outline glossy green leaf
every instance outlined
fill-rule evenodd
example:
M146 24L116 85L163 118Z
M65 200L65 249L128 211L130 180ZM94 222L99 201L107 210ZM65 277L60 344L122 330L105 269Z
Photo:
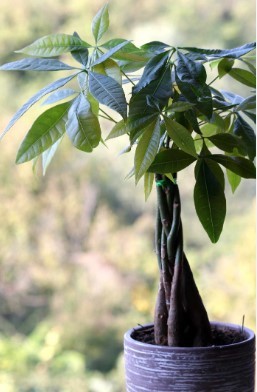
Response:
M168 109L174 112L182 112L187 111L191 109L196 105L185 101L176 101L178 102L173 102L171 106Z
M254 88L256 88L256 76L251 72L250 72L247 70L239 68L232 68L229 73L230 76L234 78L234 79L247 86Z
M241 139L238 137L234 135L227 133L220 133L215 135L208 137L208 141L209 139L215 146L224 151L232 153L236 148L240 153L244 154L245 153L245 149Z
M77 73L67 77L63 78L56 81L48 85L42 89L40 90L33 96L17 111L8 124L4 131L0 136L0 139L4 137L4 136L10 129L20 118L22 116L37 102L46 95L52 92L65 85L74 78L77 74Z
M87 152L92 152L95 147L97 147L101 139L101 131L99 122L97 117L92 113L91 109L90 104L85 98L82 93L74 102L69 111L68 116L68 120L66 126L67 133L74 146L80 150Z
M30 45L20 50L16 51L18 53L24 53L28 55L39 57L53 57L65 53L90 47L91 45L87 44L86 42L75 36L64 34L53 34L40 38L34 42Z
M183 84L183 82L190 83L205 84L207 77L206 71L204 66L199 62L193 61L185 55L179 51L177 52L178 56L178 62L176 70L178 78L180 79Z
M145 200L146 202L151 193L154 181L154 174L152 173L145 173L144 176L144 186Z
M170 47L170 45L164 43L159 41L152 41L150 42L145 44L141 46L141 50L142 49L146 51L149 51L157 54L163 52L165 49Z
M182 170L194 162L196 158L180 150L166 150L162 151L157 154L155 159L149 168L148 172L158 173L162 174L169 173L175 173Z
M85 67L86 67L88 62L89 52L87 48L81 48L83 49L75 50L71 51L71 54L74 59L80 63Z
M255 132L251 126L239 115L238 115L236 120L234 124L234 134L241 137L247 150L247 154L252 161L255 157L256 155L256 137Z
M137 93L141 90L151 82L160 77L164 73L166 64L169 56L169 52L164 52L157 55L150 59L148 63L146 65L142 76L140 80L137 85L133 88L133 93Z
M153 122L156 122L158 117L159 117L159 113L155 113L148 115L144 116L140 115L134 116L133 117L129 116L127 124L127 130L130 136L130 141L132 145L134 144L144 131L147 127L147 126Z
M232 59L227 58L223 58L218 64L218 70L219 78L221 78L225 75L230 72L234 64L234 60Z
M249 160L245 158L236 156L228 156L220 154L214 154L207 157L222 165L236 174L244 178L256 178L256 169L253 163Z
M126 120L127 114L127 105L125 96L124 92L122 88L113 78L93 72L89 72L89 89L92 95L101 103L109 107L117 112Z
M229 182L232 192L234 193L240 184L241 182L241 176L238 175L231 171L227 169L226 171L227 173L228 182Z
M204 55L204 57L209 59L222 58L238 58L248 53L256 48L256 43L254 42L252 43L248 43L242 46L230 49L203 49L192 47L181 47L178 49L183 49L189 52Z
M108 76L112 78L121 85L122 83L122 76L121 71L119 67L116 62L110 59L108 59L103 62L99 64L94 66L93 69L94 72L102 74Z
M160 123L159 119L152 123L146 128L144 133L140 139L135 152L135 162L134 160L135 168L135 172L136 184L140 178L144 175L149 167L153 161L158 151L160 139Z
M29 70L34 71L55 71L68 70L75 69L75 67L70 66L58 60L54 59L29 58L25 58L25 59L4 64L5 65L0 66L0 70L13 71L25 71Z
M167 132L171 139L180 149L189 154L197 158L197 155L194 143L194 141L190 133L185 127L169 118L165 116L164 118L167 131Z
M222 231L226 213L226 202L224 190L219 182L213 172L206 163L204 159L200 159L197 163L195 171L196 171L196 182L194 190L194 199L195 207L199 220L213 243L217 242Z
M105 4L97 13L93 19L92 24L92 32L96 43L101 39L104 34L108 29L109 25L109 21L108 4Z
M127 133L127 129L124 120L122 120L116 124L115 125L112 129L111 131L106 138L106 140L119 137Z
M51 146L45 151L42 154L42 167L43 175L45 175L48 167L50 164L57 150L62 139L62 137L59 139Z
M67 118L67 114L71 104L71 102L67 102L49 109L39 116L33 124L29 131L25 137L18 151L16 159L17 164L23 163L31 160L45 151L51 146L59 139L60 139L65 132L65 125Z

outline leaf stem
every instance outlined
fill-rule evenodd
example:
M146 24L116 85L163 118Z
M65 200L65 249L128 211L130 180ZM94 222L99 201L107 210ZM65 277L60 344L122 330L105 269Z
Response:
M117 123L117 121L115 120L102 109L100 107L99 110L107 117L104 117L100 115L101 117L106 118L111 121L115 123Z
M121 72L127 79L131 84L133 84L134 87L135 85L136 84L132 81L133 80L129 78L125 72L121 70Z

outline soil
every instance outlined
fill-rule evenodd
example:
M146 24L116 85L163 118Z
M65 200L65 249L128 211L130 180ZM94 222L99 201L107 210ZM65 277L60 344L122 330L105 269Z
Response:
M241 342L245 340L245 336L244 332L240 330L236 331L228 327L226 328L217 328L216 326L212 326L212 339L213 341L211 346L222 346ZM154 338L154 329L153 325L148 327L142 327L142 329L135 329L131 335L132 338L138 341L149 344L155 345Z

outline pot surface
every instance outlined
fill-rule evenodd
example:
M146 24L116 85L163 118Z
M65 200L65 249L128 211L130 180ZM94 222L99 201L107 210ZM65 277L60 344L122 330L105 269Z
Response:
M254 392L255 358L255 337L253 332L246 327L243 332L244 340L237 343L207 347L175 347L159 346L140 342L132 338L133 332L140 329L149 329L149 325L132 329L125 334L124 341L125 365L127 392L221 392ZM217 329L223 332L227 331L233 335L236 332L240 333L241 327L233 324L217 323L211 323L213 329Z

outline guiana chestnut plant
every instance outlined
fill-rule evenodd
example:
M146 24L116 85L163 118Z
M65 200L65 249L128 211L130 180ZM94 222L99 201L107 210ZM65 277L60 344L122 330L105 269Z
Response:
M138 47L128 40L118 38L105 41L103 37L109 26L108 6L106 4L94 17L92 23L93 43L87 43L76 31L71 35L57 33L42 37L17 52L27 57L1 66L1 71L67 71L67 75L46 86L35 94L17 111L2 134L2 138L27 110L43 98L43 111L31 126L18 150L16 163L20 164L31 160L41 165L44 174L63 138L68 137L74 147L90 154L101 144L114 138L127 137L128 143L124 151L134 155L134 166L127 177L134 176L136 184L143 179L146 200L150 194L154 184L157 192L157 211L155 244L160 276L154 319L155 343L159 345L180 346L205 346L213 343L208 316L195 283L183 246L183 229L181 219L181 206L179 190L179 175L182 170L193 164L195 180L193 195L196 213L211 242L216 244L221 234L226 214L225 182L235 191L242 178L255 178L255 134L251 124L255 121L255 94L255 69L252 61L255 42L231 49L202 49L195 47L175 47L159 41L150 42ZM241 87L246 97L219 88L224 77L233 79L238 91ZM107 137L101 129L108 121L113 124L112 128Z

